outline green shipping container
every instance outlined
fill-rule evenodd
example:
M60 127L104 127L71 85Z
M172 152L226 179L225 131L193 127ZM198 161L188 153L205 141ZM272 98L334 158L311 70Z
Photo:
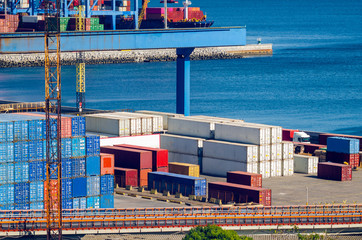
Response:
M96 17L92 17L91 20L91 25L98 24L99 24L99 18Z

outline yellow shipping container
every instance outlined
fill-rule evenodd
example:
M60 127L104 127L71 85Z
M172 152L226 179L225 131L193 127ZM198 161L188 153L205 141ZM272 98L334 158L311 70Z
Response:
M169 162L169 172L172 173L180 174L190 176L199 177L200 175L200 169L199 165L185 163L173 162Z

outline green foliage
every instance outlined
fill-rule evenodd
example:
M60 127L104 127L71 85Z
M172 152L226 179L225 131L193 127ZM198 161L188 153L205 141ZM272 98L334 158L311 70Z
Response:
M323 235L315 234L301 235L303 234L298 233L298 239L301 240L323 240L324 238L324 236Z
M224 230L220 227L213 225L209 225L204 227L200 226L197 227L190 230L190 232L182 239L185 240L253 240L252 238L244 236L239 236L235 231L229 230Z

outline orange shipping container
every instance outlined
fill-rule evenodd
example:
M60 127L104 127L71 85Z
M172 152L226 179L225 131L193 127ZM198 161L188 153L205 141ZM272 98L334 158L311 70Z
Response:
M148 173L153 171L151 170L153 169L143 169L139 170L139 186L142 187L147 186L148 184Z
M112 154L100 153L101 161L101 175L105 175L108 174L114 175L114 155Z

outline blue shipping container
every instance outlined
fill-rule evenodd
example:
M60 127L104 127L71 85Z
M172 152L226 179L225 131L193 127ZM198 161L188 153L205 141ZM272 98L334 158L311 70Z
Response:
M14 210L28 210L30 209L30 205L28 201L27 203L23 203L15 204Z
M97 135L87 135L86 138L86 155L88 156L92 156L99 155L100 153L100 137Z
M100 156L89 156L91 157L86 157L86 175L89 176L96 175L100 175L100 170L101 166L100 161Z
M76 209L86 209L87 207L87 201L86 197L81 197L83 198L73 198L73 208Z
M15 210L15 205L13 204L11 205L0 205L0 210Z
M24 162L29 161L29 142L25 141L21 141L19 142L15 142L14 145L14 161L17 162Z
M72 138L72 156L75 157L84 157L86 155L85 148L85 138L83 137L75 137L77 138Z
M44 161L32 161L34 162L29 162L29 179L31 182L36 181L38 181L45 180L46 176L46 171L45 173L46 167L46 162Z
M69 199L73 197L72 191L72 187L73 183L71 179L62 179L62 198L65 199Z
M34 182L30 182L30 202L39 202L44 201L44 182L40 181L36 181Z
M87 177L87 196L95 196L100 195L100 177L98 176L89 176L91 177Z
M63 197L62 202L62 208L65 209L73 209L73 200L71 199L64 199Z
M15 178L15 182L17 183L24 182L28 182L29 180L29 162L19 162L14 164Z
M72 159L68 158L62 158L62 178L71 178L72 176Z
M15 204L24 204L29 202L30 187L29 183L18 183L14 185L14 196Z
M12 184L6 184L4 185L0 185L0 205L10 205L14 204L14 185Z
M85 158L73 158L71 159L72 163L72 177L81 177L86 175L86 162Z
M327 150L333 152L349 154L355 154L359 153L359 139L348 138L340 137L329 137L327 140Z
M37 210L44 209L44 202L31 202L30 205L30 209L33 210Z
M42 160L46 159L45 158L45 154L44 156L43 151L44 148L43 143L45 143L45 141L41 140L34 140L29 142L29 161Z
M98 196L94 196L90 197L87 197L87 208L93 208L97 209L100 208L100 197Z
M113 194L114 192L114 176L112 175L104 175L100 177L100 181L101 185L100 194L102 195Z
M5 114L0 114L0 142L10 142L14 141L14 124L12 121L8 120L2 120L2 119Z
M109 194L107 195L101 195L100 198L100 208L114 208L114 196L113 194Z
M72 183L73 197L86 197L87 195L87 178L83 177L79 177L81 178L76 178L72 179Z
M4 143L0 143L0 161L1 163L8 162L14 162L14 143L8 142Z
M49 165L49 169L50 179L56 180L57 178L58 180L58 171L57 164L53 163Z
M15 178L14 165L13 163L3 163L1 164L0 165L0 184L8 184L13 183L15 182Z
M29 139L28 134L28 121L26 120L18 120L14 121L14 141L24 141Z
M63 138L61 143L61 146L62 158L68 158L72 157L72 140L69 138Z

